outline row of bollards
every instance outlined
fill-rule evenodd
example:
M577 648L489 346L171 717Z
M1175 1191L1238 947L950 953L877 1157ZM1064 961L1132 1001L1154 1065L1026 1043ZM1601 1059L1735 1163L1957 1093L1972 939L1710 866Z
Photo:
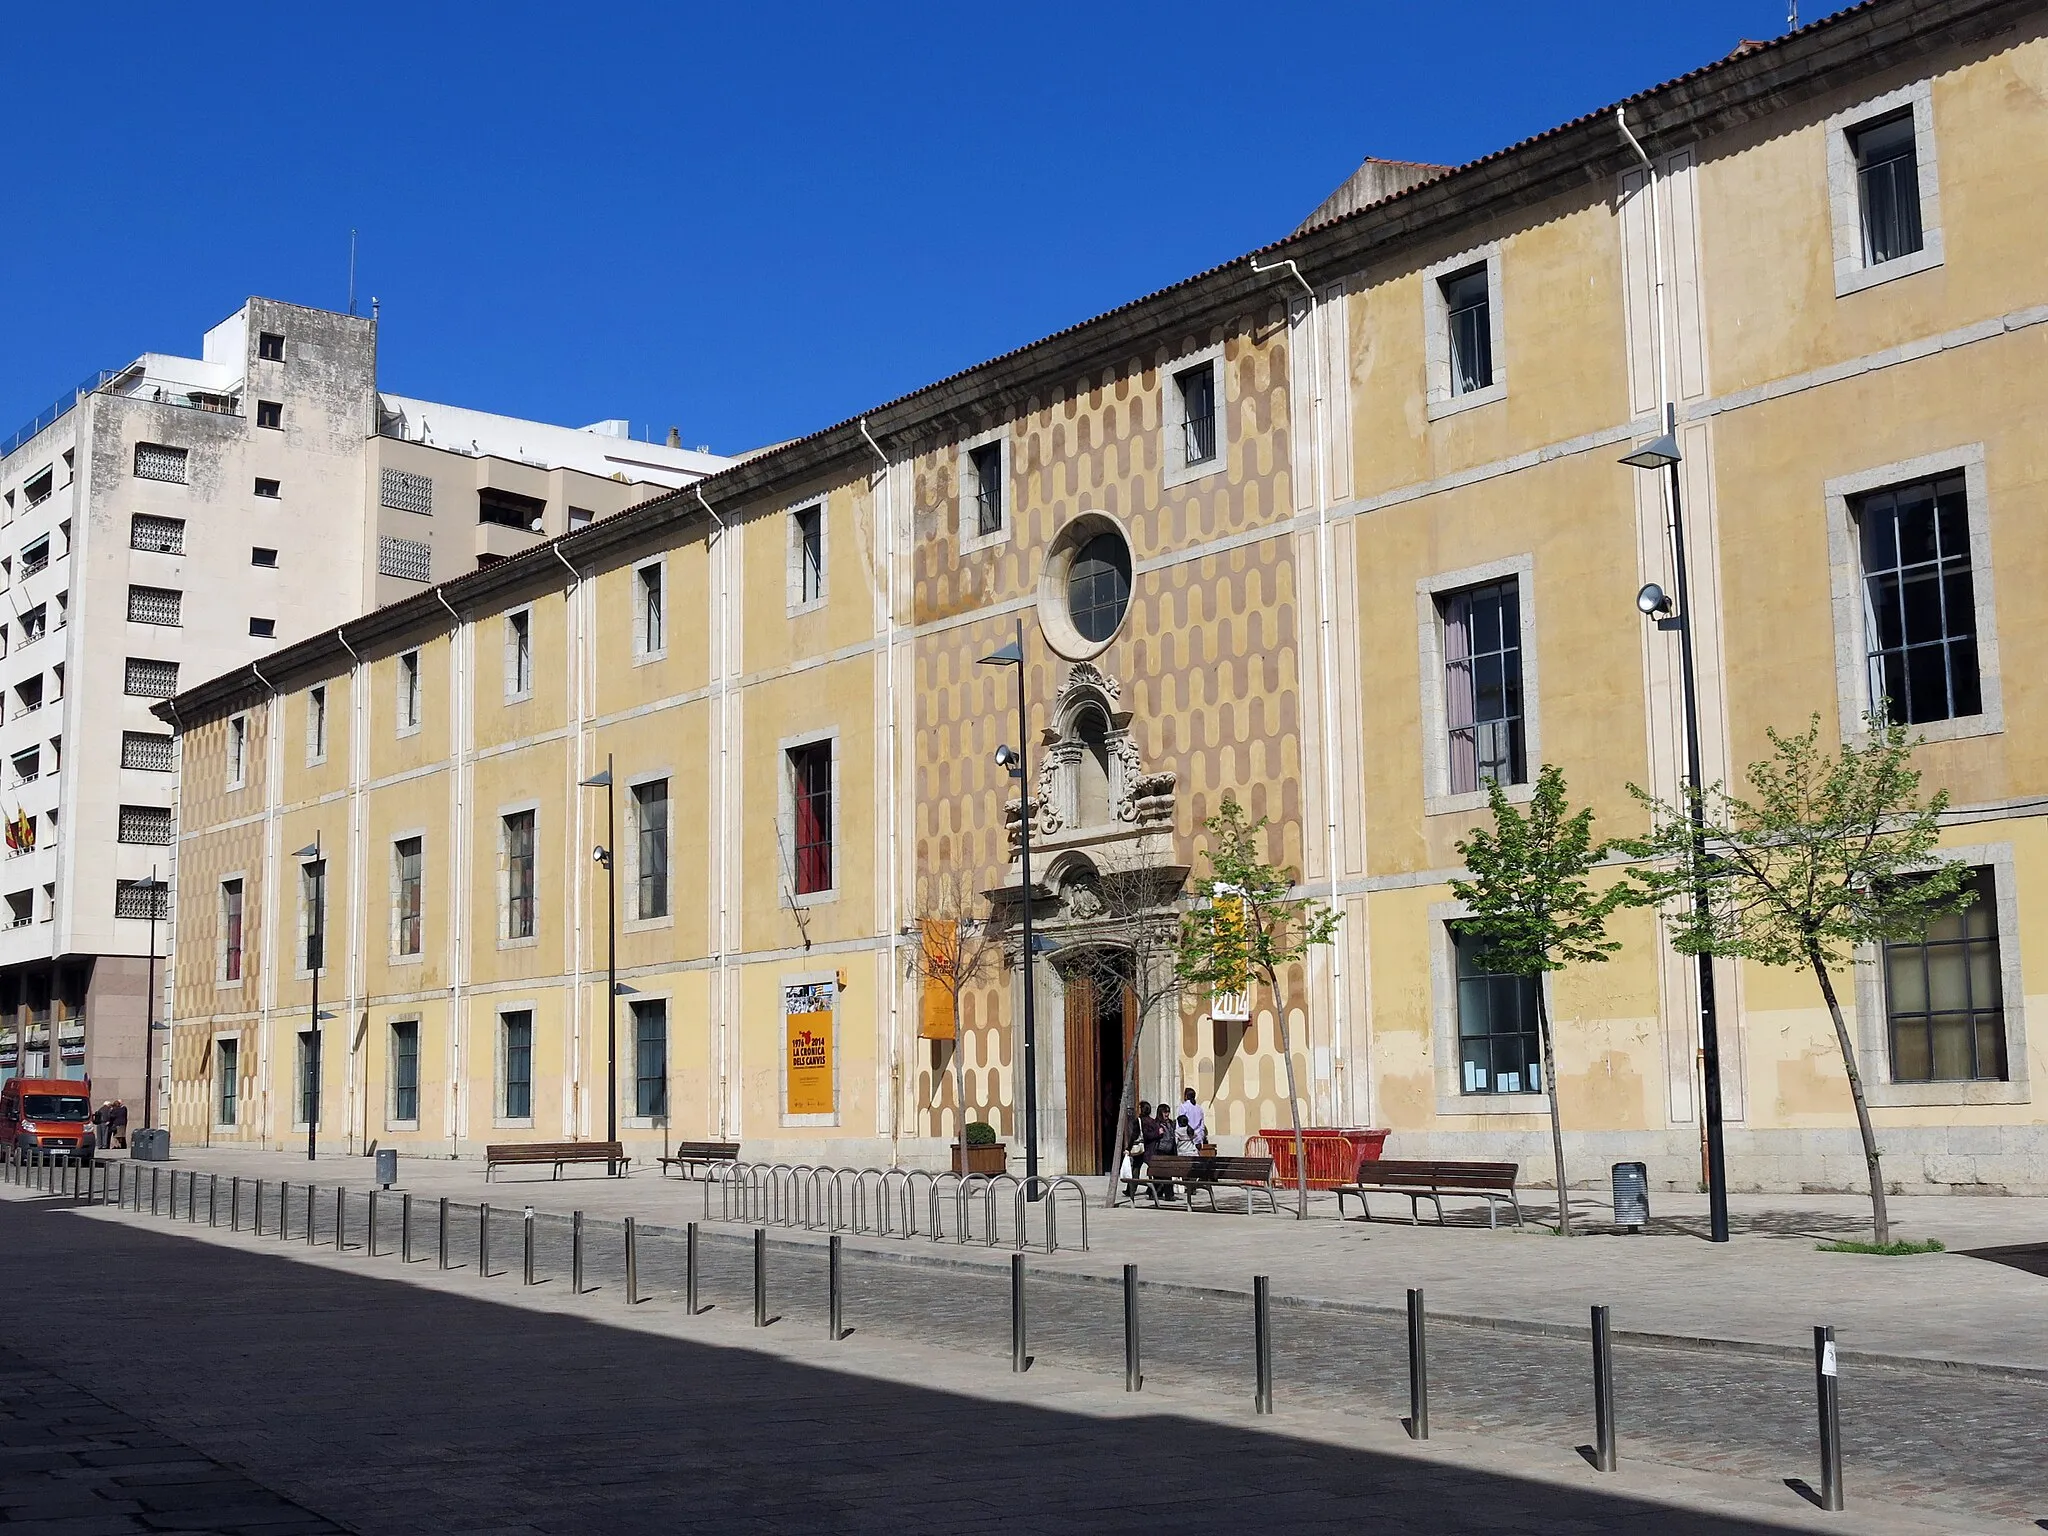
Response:
M150 1167L146 1192L141 1168L126 1163L73 1165L66 1173L59 1161L26 1149L7 1150L3 1175L16 1184L134 1210L179 1219L178 1170L171 1169L166 1207L162 1168ZM1844 1508L1836 1343L1832 1326L1814 1329L1814 1363L1821 1464L1817 1503L1826 1511ZM1611 1311L1595 1305L1590 1314L1595 1435L1589 1458L1595 1469L1609 1473L1618 1467L1618 1420L1614 1395ZM1410 1397L1405 1428L1414 1440L1430 1439L1430 1383L1425 1292L1408 1289L1406 1314ZM1269 1276L1253 1276L1254 1413L1270 1416L1276 1408ZM1126 1392L1144 1390L1141 1301L1136 1264L1121 1266ZM1024 1254L1013 1253L1010 1264L1011 1369L1019 1375L1032 1367ZM833 1233L828 1246L827 1337L835 1343L846 1338L842 1238ZM768 1232L757 1225L752 1244L753 1326L764 1329L780 1319L770 1313ZM689 1316L701 1313L699 1223L686 1224L684 1303ZM624 1295L627 1306L640 1305L636 1219L623 1218ZM571 1216L571 1282L573 1295L585 1295L586 1235L583 1212ZM522 1284L536 1285L536 1211L528 1205L522 1215ZM401 1196L399 1255L403 1263L414 1263L412 1195ZM489 1204L478 1206L477 1271L491 1278ZM449 1270L450 1200L438 1200L436 1264ZM347 1251L347 1192L336 1187L333 1242L337 1252ZM292 1186L279 1183L277 1239L289 1240ZM198 1223L200 1173L186 1173L184 1220ZM265 1180L255 1179L251 1234L264 1237ZM315 1245L317 1186L305 1185L305 1242ZM241 1231L242 1178L229 1183L229 1229ZM369 1194L367 1253L378 1257L377 1191ZM206 1224L218 1227L219 1175L208 1174Z

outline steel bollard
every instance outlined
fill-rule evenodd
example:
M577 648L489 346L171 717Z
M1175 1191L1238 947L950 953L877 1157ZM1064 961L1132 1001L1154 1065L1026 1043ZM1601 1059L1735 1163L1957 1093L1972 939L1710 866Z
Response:
M447 1197L441 1197L439 1203L438 1236L438 1267L444 1270L448 1268L448 1233L449 1201Z
M490 1277L489 1256L489 1229L490 1207L488 1203L484 1203L480 1205L479 1224L479 1278L486 1278Z
M305 1243L309 1246L315 1245L317 1229L316 1213L317 1189L315 1183L309 1182L307 1186Z
M1273 1382L1270 1316L1269 1277L1255 1274L1253 1282L1255 1337L1255 1413L1270 1415L1273 1411Z
M239 1214L240 1176L232 1176L230 1195L230 1232L239 1232Z
M1826 1511L1839 1511L1844 1508L1839 1420L1837 1358L1833 1326L1815 1326L1814 1333L1816 1382L1818 1407L1821 1462L1820 1506Z
M758 1328L767 1326L767 1274L766 1227L756 1227L754 1234L753 1268L754 1278L754 1326Z
M700 1311L698 1300L699 1270L699 1235L698 1222L689 1222L686 1227L686 1313L695 1317Z
M626 1303L629 1307L638 1304L637 1277L637 1233L635 1219L630 1216L624 1218L625 1295Z
M835 1343L844 1339L845 1332L842 1326L843 1307L842 1240L839 1234L832 1234L829 1239L828 1267L829 1281L828 1338Z
M151 1167L151 1200L150 1213L154 1218L159 1212L161 1185L161 1168Z
M579 1296L584 1293L583 1273L584 1269L584 1214L579 1210L572 1213L572 1295Z
M217 1200L218 1192L218 1174L209 1174L209 1219L208 1224L210 1228L217 1228L218 1224Z
M1012 1364L1013 1374L1028 1371L1033 1359L1028 1353L1028 1329L1026 1308L1024 1258L1021 1252L1011 1255L1011 1294Z
M374 1186L368 1193L368 1224L366 1242L367 1256L374 1258L379 1256L377 1245L378 1238L377 1203L378 1190Z
M412 1263L412 1238L411 1215L412 1197L409 1192L401 1195L401 1232L400 1255L402 1264Z
M1126 1391L1142 1391L1143 1379L1141 1364L1141 1318L1136 1264L1125 1264L1122 1268Z
M335 1192L335 1226L334 1245L338 1254L347 1246L345 1242L346 1192L344 1187L337 1185Z
M523 1228L522 1283L527 1286L535 1285L535 1255L534 1251L535 1229L535 1211L529 1206L524 1209L522 1222Z
M261 1222L264 1187L264 1181L258 1178L255 1182L252 1223L252 1234L258 1237L263 1236Z
M1426 1349L1426 1321L1424 1291L1419 1288L1410 1288L1407 1293L1409 1359L1411 1411L1407 1428L1412 1438L1422 1440L1429 1438L1428 1375Z
M1609 1307L1595 1305L1591 1310L1591 1333L1593 1350L1596 1433L1594 1467L1602 1471L1614 1471L1617 1465Z

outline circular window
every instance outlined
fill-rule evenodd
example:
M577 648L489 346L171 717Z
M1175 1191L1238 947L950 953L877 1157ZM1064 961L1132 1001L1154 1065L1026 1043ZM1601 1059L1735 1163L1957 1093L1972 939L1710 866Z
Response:
M1071 660L1089 659L1104 651L1127 617L1132 591L1132 555L1123 530L1105 514L1087 511L1069 522L1053 541L1039 585L1038 606L1041 626L1054 651Z

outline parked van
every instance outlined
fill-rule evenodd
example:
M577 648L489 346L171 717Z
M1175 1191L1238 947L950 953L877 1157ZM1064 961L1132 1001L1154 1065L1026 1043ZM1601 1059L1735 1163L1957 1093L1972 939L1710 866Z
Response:
M0 1086L0 1143L24 1151L38 1148L91 1158L96 1150L96 1133L90 1118L90 1079L16 1078Z

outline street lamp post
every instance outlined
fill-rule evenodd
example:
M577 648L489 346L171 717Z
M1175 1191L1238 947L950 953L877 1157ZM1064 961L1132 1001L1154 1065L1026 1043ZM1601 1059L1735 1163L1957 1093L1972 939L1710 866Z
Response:
M580 782L580 787L604 789L606 794L606 817L605 840L593 849L593 859L606 870L608 906L607 957L607 1141L614 1144L618 1138L617 1115L617 1036L616 1003L619 990L616 969L616 934L617 878L614 841L615 809L612 754L607 753L607 768ZM608 1173L616 1173L616 1164L608 1164Z
M1710 899L1703 873L1705 842L1702 762L1680 470L1682 456L1675 434L1675 405L1667 402L1663 435L1623 456L1621 462L1635 468L1664 471L1669 502L1677 613L1672 615L1672 598L1652 583L1638 593L1638 607L1645 617L1678 633L1692 831L1695 912L1704 927ZM1729 1231L1717 1008L1712 954L1697 955L1701 1070L1711 1241L1728 1242Z
M295 852L294 857L308 863L312 882L307 949L307 962L311 977L311 1015L307 1056L307 1153L309 1161L315 1160L317 1149L317 1129L321 1112L323 1060L319 984L324 962L324 889L325 873L320 832L312 843Z
M1037 1095L1035 978L1032 900L1031 844L1033 813L1029 777L1022 627L1019 620L1014 640L989 656L980 659L980 664L1015 667L1019 748L997 747L996 762L1019 784L1021 801L1021 851L1020 862L1023 964L1023 1078L1026 1163L1026 1190L1037 1198L1039 1170Z
M149 907L149 929L145 1011L145 1084L144 1129L153 1128L156 1097L154 1083L154 1034L157 1028L154 1016L155 993L154 982L156 963L156 929L161 896L167 887L158 877L157 866L153 865L148 879L136 883L136 888L145 891Z

